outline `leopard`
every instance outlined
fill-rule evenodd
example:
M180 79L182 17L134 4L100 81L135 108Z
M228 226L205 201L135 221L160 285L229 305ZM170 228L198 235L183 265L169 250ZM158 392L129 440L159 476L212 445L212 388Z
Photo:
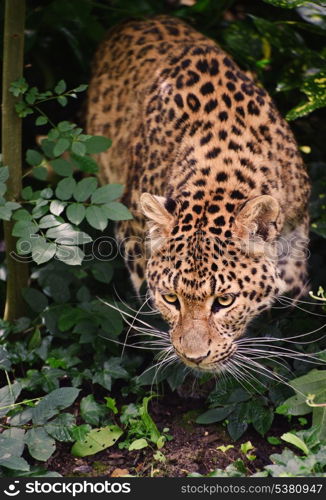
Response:
M222 372L235 355L251 321L270 307L285 292L298 298L308 287L307 269L309 221L308 208L310 182L297 142L287 122L281 116L270 96L253 74L241 68L218 44L182 20L171 16L162 15L146 19L130 19L110 30L95 53L87 100L87 133L112 139L112 148L97 155L102 183L117 183L125 186L121 200L130 210L134 218L116 223L116 235L137 294L145 281L152 304L167 322L170 347L178 360L195 371L217 373Z

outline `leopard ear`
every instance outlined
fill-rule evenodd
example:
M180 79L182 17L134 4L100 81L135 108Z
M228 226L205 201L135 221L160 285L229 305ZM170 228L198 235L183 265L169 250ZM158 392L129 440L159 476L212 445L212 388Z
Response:
M148 218L149 236L151 240L151 244L152 250L157 250L162 245L165 238L167 238L173 226L173 215L167 210L166 206L171 206L172 200L167 203L167 199L161 196L153 195L149 193L143 193L140 198L140 204L143 214Z
M248 243L256 243L256 248L258 251L259 245L265 242L271 242L277 237L277 220L279 215L280 209L278 201L273 197L269 195L261 195L247 201L242 207L236 216L235 227L235 235ZM254 248L254 244L249 246Z

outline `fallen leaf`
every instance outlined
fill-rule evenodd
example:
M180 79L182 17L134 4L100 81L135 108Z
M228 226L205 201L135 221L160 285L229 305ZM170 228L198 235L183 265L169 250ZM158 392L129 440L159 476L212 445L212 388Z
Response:
M111 474L111 477L123 477L127 475L129 475L129 470L127 469L115 468Z

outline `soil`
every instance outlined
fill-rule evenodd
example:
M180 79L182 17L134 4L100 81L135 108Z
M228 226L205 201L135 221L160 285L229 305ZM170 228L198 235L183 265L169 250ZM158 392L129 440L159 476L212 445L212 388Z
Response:
M204 400L184 399L173 393L152 402L150 413L159 429L169 428L168 434L172 435L173 439L167 442L161 450L165 458L162 463L153 457L157 450L148 447L139 451L120 450L117 445L95 455L83 458L75 458L70 453L71 444L58 443L56 453L47 461L46 466L49 470L57 472L64 476L103 476L118 477L128 475L140 477L182 477L194 472L205 475L218 468L224 469L228 465L238 459L242 459L249 475L261 469L270 462L269 457L272 453L280 452L280 446L271 445L252 428L245 433L238 442L232 442L223 424L201 425L195 423L196 417L203 412L205 407ZM255 449L250 451L257 458L252 461L248 460L240 451L240 444L250 440ZM284 429L284 420L276 418L273 427L268 434L278 436L289 429ZM231 444L235 447L224 452L216 448L222 445L226 446Z

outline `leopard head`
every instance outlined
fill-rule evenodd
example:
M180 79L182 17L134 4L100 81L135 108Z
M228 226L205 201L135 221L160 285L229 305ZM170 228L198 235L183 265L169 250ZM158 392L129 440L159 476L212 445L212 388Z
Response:
M183 202L145 193L141 197L141 207L148 220L150 255L147 265L147 281L154 304L170 325L170 338L175 352L186 365L202 370L216 372L221 371L237 348L237 339L243 335L249 322L262 311L270 307L275 297L284 290L284 284L278 274L273 244L277 236L278 202L272 197L268 195L257 196L236 207L232 217L227 217L226 211L222 214L224 234L214 235L209 208L196 219L189 206L185 212Z

